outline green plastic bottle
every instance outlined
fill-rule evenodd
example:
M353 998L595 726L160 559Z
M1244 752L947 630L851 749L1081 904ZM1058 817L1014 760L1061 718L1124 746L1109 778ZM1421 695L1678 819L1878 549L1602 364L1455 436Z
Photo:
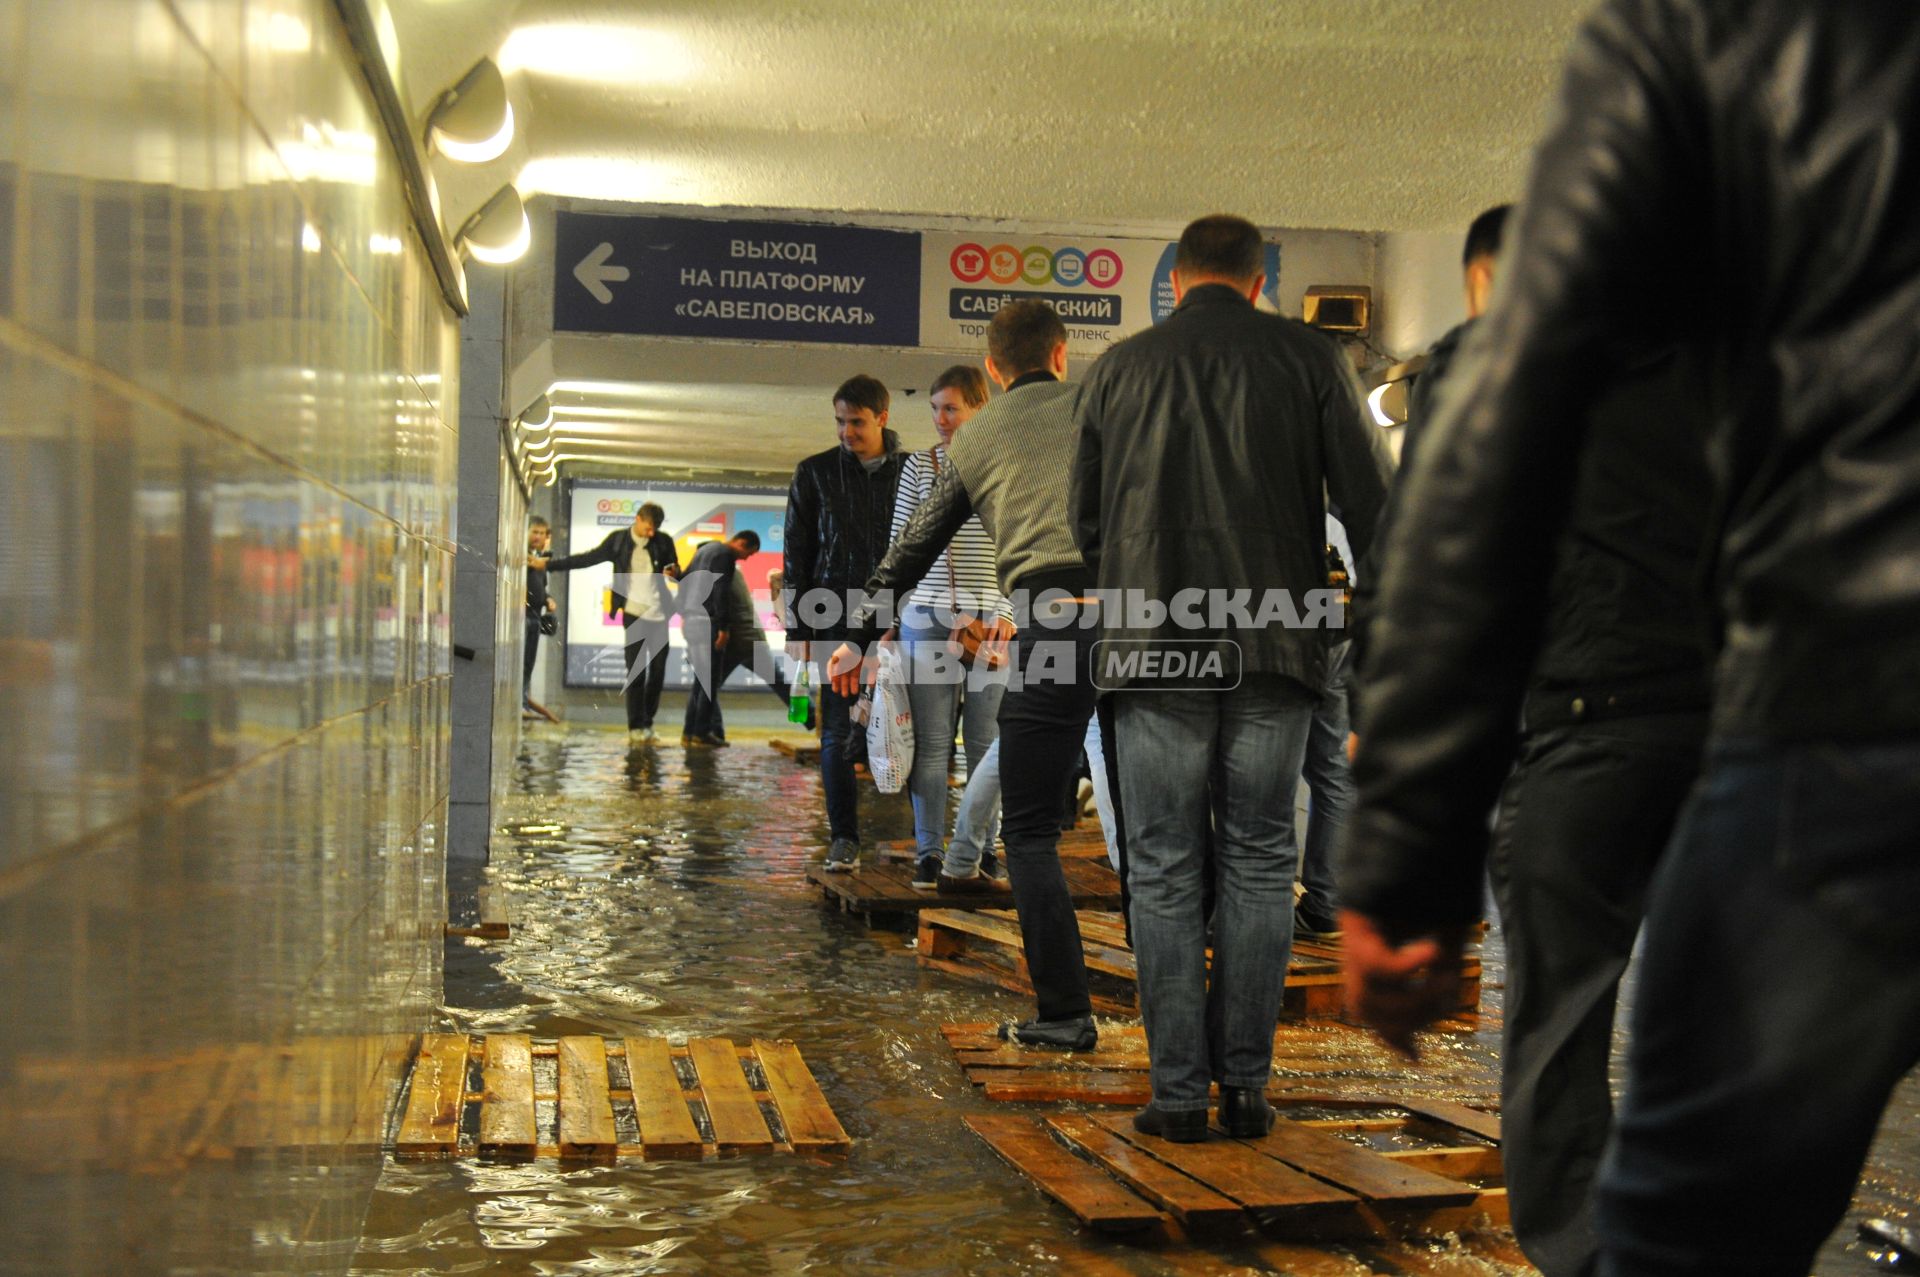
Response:
M810 663L802 661L799 666L795 679L791 685L788 714L788 722L804 725L807 720L810 703L809 691L810 675Z

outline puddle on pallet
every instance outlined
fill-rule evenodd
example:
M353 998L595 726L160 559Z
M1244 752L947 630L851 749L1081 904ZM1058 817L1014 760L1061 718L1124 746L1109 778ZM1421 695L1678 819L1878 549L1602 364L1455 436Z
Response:
M369 1211L353 1271L363 1277L434 1273L537 1274L1096 1274L1441 1272L1466 1275L1519 1272L1507 1246L1442 1241L1366 1250L1224 1240L1198 1256L1132 1246L1084 1231L962 1127L966 1114L1027 1109L985 1102L964 1079L939 1031L944 1022L997 1020L1026 1010L1018 996L917 968L905 933L876 928L824 905L802 874L825 846L817 776L747 735L729 750L628 749L622 732L540 727L523 746L495 848L495 874L514 894L512 939L451 944L442 1028L480 1032L794 1039L856 1145L846 1156L748 1155L696 1163L388 1163ZM1818 1271L1828 1277L1876 1272L1850 1221L1864 1215L1906 1216L1920 1178L1920 1087L1908 1082L1846 1226L1824 1252ZM1497 1035L1489 1031L1447 1040L1434 1053L1458 1100L1479 1103L1497 1090ZM861 816L867 841L911 836L905 798L879 799L863 785ZM1486 947L1486 1009L1498 1012L1502 972L1497 928ZM1317 1077L1329 1092L1380 1094L1379 1080ZM1413 1136L1359 1134L1359 1141L1396 1147Z

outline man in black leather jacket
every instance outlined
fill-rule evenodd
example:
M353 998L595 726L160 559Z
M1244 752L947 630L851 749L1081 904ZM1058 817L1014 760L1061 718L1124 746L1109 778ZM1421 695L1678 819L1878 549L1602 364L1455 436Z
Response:
M788 638L808 644L822 661L848 633L849 592L861 588L887 551L894 498L903 462L898 436L887 427L890 395L883 383L862 373L849 379L837 389L833 402L839 444L799 462L789 489L784 524L783 600ZM859 842L857 791L853 773L851 699L821 681L821 771L831 838L826 867L831 871L849 871L857 863Z
M1344 867L1349 997L1398 1043L1444 1000L1461 927L1476 913L1487 840L1484 818L1504 775L1595 400L1619 380L1636 336L1666 334L1712 369L1715 570L1712 595L1721 628L1706 766L1652 887L1624 1100L1597 1187L1601 1274L1802 1274L1844 1210L1890 1091L1920 1050L1920 518L1920 230L1909 198L1920 186L1920 23L1907 0L1609 0L1576 41L1557 120L1540 150L1496 305L1463 349L1454 386L1424 444L1389 544L1357 773L1361 792Z

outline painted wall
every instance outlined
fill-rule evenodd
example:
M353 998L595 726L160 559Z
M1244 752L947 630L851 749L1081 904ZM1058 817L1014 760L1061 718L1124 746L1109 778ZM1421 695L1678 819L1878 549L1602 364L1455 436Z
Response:
M1420 353L1466 316L1460 257L1466 227L1456 232L1391 233L1379 237L1375 272L1380 303L1375 342L1389 353L1404 360Z
M0 1267L21 1273L344 1272L351 1261L402 1061L439 1000L449 731L449 598L457 327L410 226L395 164L333 6L325 1L22 0L0 11L0 441L0 705L12 742L0 783Z

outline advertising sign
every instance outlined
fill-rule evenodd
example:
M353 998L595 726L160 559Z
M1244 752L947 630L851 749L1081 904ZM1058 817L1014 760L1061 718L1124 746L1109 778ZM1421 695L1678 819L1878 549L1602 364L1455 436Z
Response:
M993 233L924 233L921 238L922 307L920 328L922 346L973 351L983 347L987 325L999 307L1015 299L1038 298L1051 304L1065 321L1072 355L1097 355L1120 339L1164 319L1175 307L1171 275L1175 246L1166 240L1062 238ZM1277 295L1279 248L1266 246L1269 302Z
M740 563L770 647L777 652L784 646L784 626L769 592L767 576L782 563L785 488L613 479L569 480L564 509L568 540L555 553L578 554L596 547L609 533L631 525L638 506L650 501L663 507L666 517L662 530L673 538L683 567L700 544L751 529L761 537L761 551ZM565 683L570 687L620 689L625 684L622 618L611 610L613 566L602 564L570 572L562 630L566 654ZM668 684L677 687L692 686L679 617L671 619ZM729 686L751 681L744 669L734 675Z
M920 235L914 232L815 224L613 215L560 211L556 213L554 330L561 331L912 347L920 342Z

